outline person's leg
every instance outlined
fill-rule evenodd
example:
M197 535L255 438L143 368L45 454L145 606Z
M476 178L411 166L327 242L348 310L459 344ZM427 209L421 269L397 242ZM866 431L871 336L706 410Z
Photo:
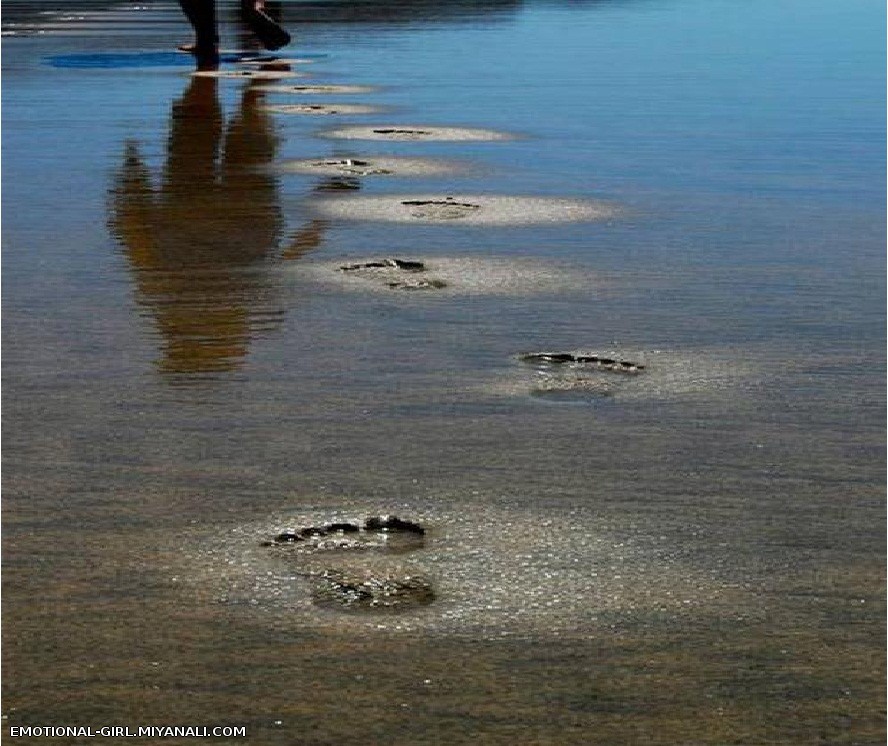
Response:
M278 23L280 16L280 3L271 3L271 7L266 7L266 0L240 0L241 18L267 50L276 50L290 43L291 37Z
M199 69L208 69L218 66L218 34L215 4L215 0L179 0L179 4L195 31L195 43L193 47L184 46L185 51L190 51L194 53L197 59Z

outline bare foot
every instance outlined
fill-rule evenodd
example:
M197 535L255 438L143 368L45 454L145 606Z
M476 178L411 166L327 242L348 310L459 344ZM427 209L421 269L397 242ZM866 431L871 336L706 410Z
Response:
M214 71L218 70L220 65L218 58L197 59L196 71L200 72Z
M214 45L213 47L203 49L196 47L194 53L196 60L197 71L210 71L217 70L220 65L220 60L218 47Z
M197 54L198 46L196 42L189 42L180 44L176 47L177 51L183 52L184 53ZM215 39L215 44L218 48L219 40L218 35Z

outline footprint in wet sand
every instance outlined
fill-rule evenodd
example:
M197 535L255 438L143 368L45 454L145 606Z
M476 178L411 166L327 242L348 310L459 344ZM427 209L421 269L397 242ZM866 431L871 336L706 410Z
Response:
M298 568L296 573L309 581L313 603L318 606L346 611L386 612L406 610L430 604L436 597L431 580L422 574L394 565L379 566L352 562L335 566L314 567L309 565ZM293 558L308 555L350 555L364 551L386 554L403 554L424 548L426 530L420 524L391 515L368 517L362 527L354 523L342 522L284 530L271 539L262 542L262 546L288 552Z

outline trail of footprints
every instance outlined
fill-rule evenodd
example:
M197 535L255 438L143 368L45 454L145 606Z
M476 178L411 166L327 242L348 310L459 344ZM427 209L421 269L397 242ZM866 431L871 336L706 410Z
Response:
M309 559L364 555L406 555L426 548L427 530L416 522L389 515L366 518L363 524L344 522L284 529L261 543L284 562L297 562L296 574L309 581L313 602L319 607L346 612L367 612L378 613L406 611L431 604L436 598L433 580L424 574L393 565L356 568L353 562L304 562ZM349 262L334 269L396 291L432 292L448 287L448 283L434 275L424 262L408 258L385 257ZM554 351L517 354L516 361L543 371L551 378L559 369L568 370L581 390L584 382L605 374L628 377L644 374L644 363L592 353ZM392 195L390 209L403 210L407 218L430 223L460 221L487 211L495 212L502 203L516 202L520 211L531 198L498 197L473 200L445 195L414 198ZM342 127L321 134L334 139L417 141L510 140L512 135L488 130L404 125ZM352 177L398 174L446 172L441 166L423 164L423 159L361 157L357 158L321 158L292 162L290 170L303 173L336 174ZM538 222L607 218L614 212L595 204L584 211L578 202L539 200L533 205L539 214ZM269 111L281 114L365 114L379 110L371 106L301 103L265 107ZM287 85L265 85L261 90L279 94L335 95L372 92L372 87L345 85ZM265 71L258 69L217 72L218 76L275 81L301 75L281 69ZM349 197L338 197L338 204L348 203Z

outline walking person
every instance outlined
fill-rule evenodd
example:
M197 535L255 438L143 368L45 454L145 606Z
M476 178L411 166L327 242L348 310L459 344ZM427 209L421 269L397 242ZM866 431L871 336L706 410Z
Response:
M195 43L178 47L183 51L191 52L196 56L198 70L211 70L219 67L219 39L215 0L179 0L179 4L195 33ZM288 32L265 12L265 0L241 0L240 9L242 19L265 48L269 50L276 50L290 43L291 38Z

